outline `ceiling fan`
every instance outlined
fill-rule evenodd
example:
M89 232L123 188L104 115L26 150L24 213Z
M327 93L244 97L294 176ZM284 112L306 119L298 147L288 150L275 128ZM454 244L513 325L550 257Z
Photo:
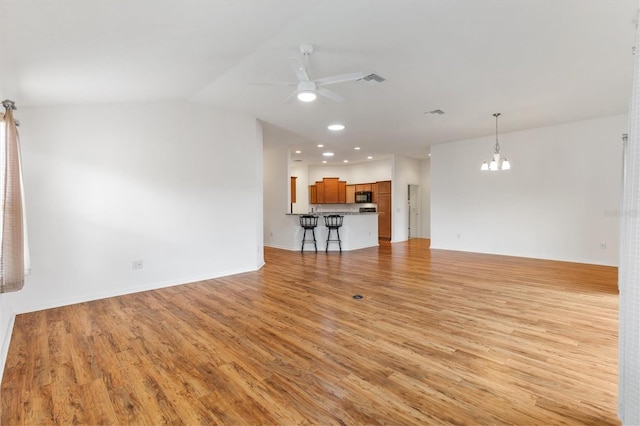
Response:
M298 79L297 83L284 82L256 83L252 84L271 85L279 85L296 86L296 90L284 101L289 102L295 95L301 102L309 102L313 101L320 95L337 102L342 102L347 99L323 86L362 79L365 75L361 72L351 73L338 75L312 80L309 77L307 72L308 58L313 53L314 49L311 44L303 44L298 48L304 59L305 64L297 57L289 57L289 65Z

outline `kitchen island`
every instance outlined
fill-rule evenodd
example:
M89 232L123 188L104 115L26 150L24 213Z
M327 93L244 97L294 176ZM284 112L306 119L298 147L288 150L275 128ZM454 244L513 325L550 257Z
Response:
M341 240L342 250L347 251L360 249L370 247L378 246L378 218L377 213L341 212L313 212L308 215L318 216L318 225L315 229L315 233L318 251L325 251L328 229L325 225L325 221L324 217L330 215L339 215L343 216L343 224L339 231ZM300 224L299 218L303 214L297 214L287 214L290 232L289 247L280 247L292 250L300 250L304 231ZM329 245L329 251L339 251L339 246L337 242L331 242ZM304 244L304 251L315 251L313 242ZM335 232L332 232L331 240L336 239ZM310 239L309 232L307 232L307 239Z

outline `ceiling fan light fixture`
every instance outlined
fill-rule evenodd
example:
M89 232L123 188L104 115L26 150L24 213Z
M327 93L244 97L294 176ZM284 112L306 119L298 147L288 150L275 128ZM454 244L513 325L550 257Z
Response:
M315 100L316 100L317 96L315 92L309 91L302 91L297 94L298 101L299 100L303 102L311 102Z
M336 123L328 126L328 129L332 131L341 131L345 129L345 126L342 124Z
M299 101L306 102L311 102L317 99L316 88L316 84L312 81L299 81L297 88L297 97Z

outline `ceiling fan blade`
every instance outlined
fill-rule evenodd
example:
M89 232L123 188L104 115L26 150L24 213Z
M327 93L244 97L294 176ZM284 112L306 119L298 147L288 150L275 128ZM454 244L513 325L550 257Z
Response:
M297 84L298 83L280 82L249 82L246 84L251 85L270 86L296 86Z
M359 80L359 79L364 78L364 74L361 72L357 72L355 73L350 73L327 77L314 80L318 86L322 86L339 83L343 82Z
M282 102L286 104L291 102L296 96L297 94L297 90L295 90Z
M295 74L299 81L308 81L309 79L308 75L302 63L299 58L295 57L290 57L289 59L289 63L291 68Z
M317 88L317 94L325 97L337 102L342 102L346 100L344 97L332 91L322 87Z

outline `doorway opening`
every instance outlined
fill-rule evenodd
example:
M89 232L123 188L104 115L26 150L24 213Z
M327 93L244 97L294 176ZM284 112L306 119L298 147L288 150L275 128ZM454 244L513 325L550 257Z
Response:
M408 218L407 222L408 226L408 232L407 234L409 239L414 238L419 238L420 234L419 226L420 220L419 221L420 213L419 185L414 185L408 184Z

